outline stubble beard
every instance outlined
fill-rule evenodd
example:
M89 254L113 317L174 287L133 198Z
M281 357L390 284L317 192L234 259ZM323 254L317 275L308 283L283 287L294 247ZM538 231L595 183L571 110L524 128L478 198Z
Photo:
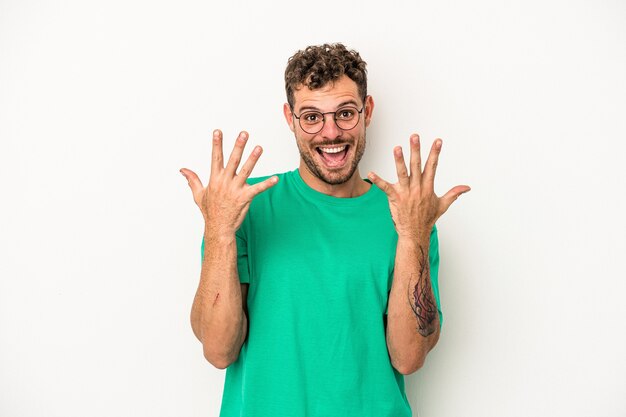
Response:
M300 155L302 159L305 163L309 171L315 176L329 185L337 185L342 184L351 179L359 164L365 151L366 143L366 135L364 131L362 140L357 140L352 146L356 146L353 159L346 174L342 175L341 172L325 171L315 160L312 154L301 145L299 140L296 140ZM332 145L337 143L330 142L323 145ZM334 141L340 143L346 143L342 141Z

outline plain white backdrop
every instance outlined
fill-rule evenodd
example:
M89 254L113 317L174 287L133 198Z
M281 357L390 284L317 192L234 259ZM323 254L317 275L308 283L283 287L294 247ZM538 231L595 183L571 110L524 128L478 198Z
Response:
M369 92L377 103L360 174L373 168L387 179L395 179L391 149L418 131L426 148L436 136L445 140L436 183L439 194L462 182L473 186L439 222L441 260L440 285L445 320L441 340L421 370L408 378L408 392L415 414L423 417L626 416L625 249L626 33L626 5L621 1L329 2L230 2L115 0L108 2L0 0L0 417L137 416L218 416L224 372L210 367L189 326L189 312L199 276L202 220L179 168L190 167L207 179L210 154L210 131L222 128L229 150L238 131L248 129L252 142L266 149L254 173L260 175L295 169L299 156L280 109L285 100L282 75L288 57L306 45L340 41L360 51L369 66Z

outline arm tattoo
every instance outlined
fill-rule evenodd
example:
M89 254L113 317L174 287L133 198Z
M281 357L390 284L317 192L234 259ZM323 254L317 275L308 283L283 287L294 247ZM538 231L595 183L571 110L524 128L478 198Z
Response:
M424 338L435 332L436 326L437 309L435 300L433 298L431 286L430 275L429 261L424 252L424 249L420 246L419 268L417 281L412 289L410 279L408 289L408 298L409 304L417 319L418 326L417 330Z

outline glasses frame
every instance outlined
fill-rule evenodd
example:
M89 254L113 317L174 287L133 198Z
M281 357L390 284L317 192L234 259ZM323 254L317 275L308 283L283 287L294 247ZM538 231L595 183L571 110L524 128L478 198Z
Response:
M293 107L292 110L292 115L297 119L301 129L306 133L311 134L316 134L323 130L326 122L326 115L333 114L333 120L338 129L344 131L348 131L354 129L359 123L361 114L367 105L363 104L362 108L359 110L353 106L345 106L333 112L323 112L312 110L306 110L303 112L301 112L299 116L295 114ZM320 129L314 132L308 131L302 126L301 119L302 114L308 112L313 113L317 113L322 115L322 123ZM351 128L347 129L342 128L338 125L337 120L337 114L341 111L346 109L349 108L356 110L358 115L355 124Z

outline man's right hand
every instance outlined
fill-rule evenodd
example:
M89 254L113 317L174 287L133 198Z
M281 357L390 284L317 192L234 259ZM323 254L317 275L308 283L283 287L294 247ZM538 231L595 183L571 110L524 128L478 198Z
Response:
M222 134L221 130L214 130L213 135L211 173L208 186L205 188L196 173L183 167L180 171L187 180L192 191L194 200L200 209L204 218L207 232L216 237L225 236L232 236L241 225L251 202L254 197L277 183L279 177L273 176L263 181L253 185L248 185L246 181L251 173L262 152L261 146L255 146L247 160L237 174L237 170L241 161L248 135L245 131L241 132L235 142L234 148L225 167L223 159Z

